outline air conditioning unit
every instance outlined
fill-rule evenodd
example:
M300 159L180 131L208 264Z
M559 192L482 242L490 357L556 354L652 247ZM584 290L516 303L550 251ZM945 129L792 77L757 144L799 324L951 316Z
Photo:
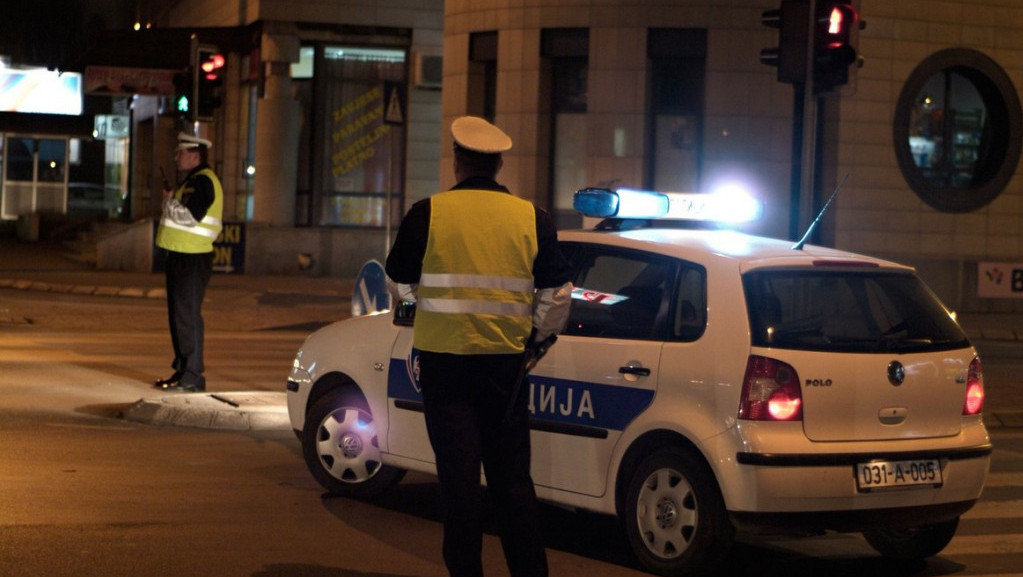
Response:
M443 58L441 55L418 52L414 54L413 80L415 88L438 90L442 87Z

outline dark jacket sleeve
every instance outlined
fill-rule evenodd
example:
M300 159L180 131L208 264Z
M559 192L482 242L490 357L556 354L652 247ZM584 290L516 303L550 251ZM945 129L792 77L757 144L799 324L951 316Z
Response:
M430 199L424 199L414 204L401 222L395 241L387 257L385 268L388 277L396 282L406 284L415 284L419 282L426 245L428 237L430 216Z
M213 182L209 177L203 174L199 174L190 178L189 187L191 190L186 191L182 198L182 203L189 211L197 222L203 219L214 202L215 194Z
M557 241L557 229L548 213L540 208L535 208L538 245L538 253L533 265L534 285L537 289L553 288L563 285L571 280L571 267L559 249Z

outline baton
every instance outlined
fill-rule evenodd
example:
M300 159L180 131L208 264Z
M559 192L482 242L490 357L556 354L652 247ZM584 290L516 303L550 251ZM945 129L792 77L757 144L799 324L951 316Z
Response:
M518 374L512 388L505 415L505 422L509 422L522 386L527 380L529 373L546 354L550 348L557 340L557 336L553 334L543 341L527 346L519 370Z

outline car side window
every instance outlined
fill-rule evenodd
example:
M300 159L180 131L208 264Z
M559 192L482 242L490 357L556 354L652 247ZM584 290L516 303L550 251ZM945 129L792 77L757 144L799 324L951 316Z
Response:
M685 263L680 267L678 288L674 310L671 336L674 341L695 341L703 334L706 324L706 270L694 264Z
M648 340L664 340L670 292L674 282L675 266L671 260L644 253L599 247L582 247L576 246L564 252L576 271L573 281L575 287L568 325L564 332L569 335Z

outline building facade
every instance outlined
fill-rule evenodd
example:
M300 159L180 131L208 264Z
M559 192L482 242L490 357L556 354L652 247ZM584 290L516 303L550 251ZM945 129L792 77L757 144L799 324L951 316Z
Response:
M490 115L509 131L517 146L507 156L502 178L512 189L557 212L561 225L571 224L570 193L581 186L614 185L668 190L711 191L729 182L742 182L765 202L765 215L750 231L797 239L842 180L842 186L816 237L822 243L914 264L945 301L962 310L1015 309L1014 299L982 297L998 287L985 286L986 277L1014 274L1023 249L1019 164L1021 128L1018 88L1023 80L1023 14L1012 0L943 2L864 0L855 3L865 24L857 43L864 62L847 85L818 99L820 159L815 192L793 192L794 87L776 80L777 70L760 63L760 49L778 45L778 31L761 24L762 12L780 6L778 0L623 0L513 1L447 0L445 4L443 122L463 113ZM449 148L445 139L442 181L450 183Z
M280 0L207 2L154 0L140 4L157 29L195 30L200 42L220 46L228 56L221 105L197 129L215 141L215 167L225 184L228 217L248 224L247 271L254 272L353 275L365 260L383 258L400 217L412 203L454 183L449 122L464 113L487 117L503 127L515 141L499 178L515 193L553 211L563 228L582 223L571 209L571 193L587 185L706 192L741 182L764 202L764 216L747 231L796 239L842 183L815 236L816 242L914 264L945 301L962 310L1015 310L1012 291L994 298L984 279L1005 279L1011 290L1023 249L1020 105L1017 88L1023 80L1023 17L1014 0L966 0L955 2L860 0L854 3L866 24L857 41L864 63L841 88L802 102L816 110L814 131L797 125L799 93L759 60L762 49L778 45L778 31L762 24L763 11L779 7L780 0ZM134 99L131 184L133 217L152 216L158 207L158 167L169 162L175 132L183 126L163 96ZM811 139L820 149L811 169L793 146ZM300 253L311 268L295 264Z
M194 123L180 113L169 95L136 99L133 109L133 204L135 217L153 216L159 209L160 167L170 163L176 131L193 130L213 140L212 163L225 186L225 218L245 223L245 271L254 273L352 275L369 259L383 260L403 211L404 199L426 196L439 188L440 134L440 73L443 21L443 2L414 0L302 2L276 0L258 2L229 1L212 4L201 0L159 1L143 3L142 14L155 30L191 31L191 47L202 46L225 55L222 84L217 90L217 107Z

